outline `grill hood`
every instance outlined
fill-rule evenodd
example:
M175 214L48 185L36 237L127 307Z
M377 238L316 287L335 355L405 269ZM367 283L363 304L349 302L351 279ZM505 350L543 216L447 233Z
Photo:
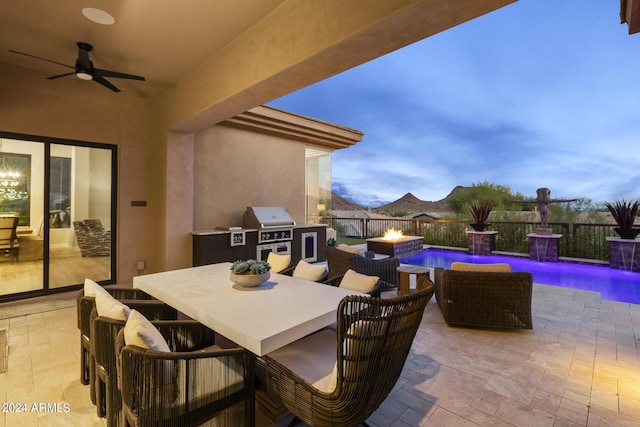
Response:
M296 225L295 222L286 210L282 207L247 207L243 219L243 226L246 228L253 228L264 229L273 228L292 227Z

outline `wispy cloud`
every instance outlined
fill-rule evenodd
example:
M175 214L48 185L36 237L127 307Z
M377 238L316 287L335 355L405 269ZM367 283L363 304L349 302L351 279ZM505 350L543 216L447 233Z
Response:
M449 30L272 102L274 106L362 130L365 134L362 143L333 154L333 177L336 188L360 203L374 206L394 200L409 192L427 201L444 198L457 185L468 185L485 180L510 186L514 191L534 197L536 187L551 187L554 197L587 197L596 202L615 198L640 196L640 174L636 146L640 140L640 87L637 83L640 35L628 36L626 26L619 26L617 2L590 2L587 7L579 0L522 1Z

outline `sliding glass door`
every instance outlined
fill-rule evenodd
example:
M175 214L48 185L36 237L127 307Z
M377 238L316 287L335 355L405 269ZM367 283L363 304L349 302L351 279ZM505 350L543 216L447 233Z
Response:
M0 215L14 215L20 217L16 233L18 247L13 258L6 250L0 264L0 301L25 297L71 289L80 285L88 278L103 283L113 283L115 274L114 238L115 222L115 146L100 144L87 144L81 142L33 138L31 141L14 138L2 138L2 154L13 164L21 164L21 180L16 186L20 190L13 195L14 200L0 199ZM2 194L2 162L0 157L0 197Z

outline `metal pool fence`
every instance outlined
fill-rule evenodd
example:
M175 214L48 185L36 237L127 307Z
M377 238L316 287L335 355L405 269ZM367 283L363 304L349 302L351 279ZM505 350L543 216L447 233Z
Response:
M470 221L450 220L375 219L371 218L346 218L332 217L323 218L323 222L337 231L338 237L342 237L363 239L382 236L385 230L392 228L402 231L405 235L422 236L425 244L431 245L467 248L468 244L466 232L471 230ZM555 234L561 234L559 245L559 256L565 257L603 261L609 261L609 245L605 237L618 237L613 229L616 225L597 223L550 223L549 226ZM531 222L501 221L493 221L489 230L497 231L495 251L529 254L529 245L527 235L534 232L539 223Z

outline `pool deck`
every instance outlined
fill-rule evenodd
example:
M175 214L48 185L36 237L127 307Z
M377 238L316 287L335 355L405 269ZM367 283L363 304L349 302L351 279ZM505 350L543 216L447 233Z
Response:
M429 302L402 375L390 395L368 421L372 427L510 426L555 427L584 426L640 426L640 305L602 300L595 292L535 284L533 291L533 330L499 331L447 327L434 298ZM0 320L0 328L9 328L9 371L0 374L0 399L4 402L65 402L70 404L70 413L0 413L0 427L20 425L41 426L57 425L104 426L104 420L98 418L89 397L88 387L79 383L79 338L75 306ZM287 426L289 417L274 424L259 416L257 426ZM395 296L395 291L388 291L383 297Z

